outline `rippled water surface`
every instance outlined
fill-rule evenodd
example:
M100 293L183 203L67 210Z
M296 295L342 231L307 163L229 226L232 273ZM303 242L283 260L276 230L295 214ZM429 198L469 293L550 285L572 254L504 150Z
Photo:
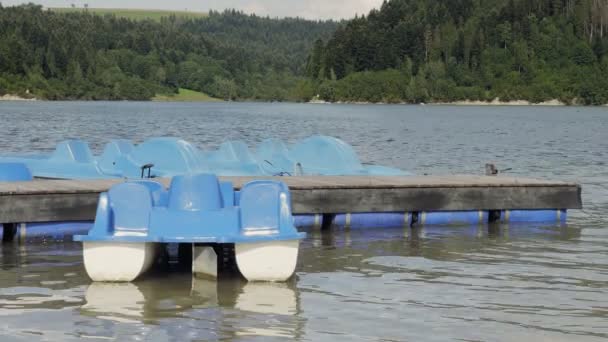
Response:
M0 341L134 340L171 341L235 339L331 341L385 340L436 341L571 341L604 340L608 335L608 108L396 106L358 105L111 103L0 103L0 150L7 152L49 151L62 139L78 137L89 141L97 153L110 138L128 138L138 142L153 136L179 136L207 150L228 139L241 139L253 146L266 137L278 137L291 142L316 133L339 137L353 145L364 161L394 166L421 174L481 174L484 162L495 161L500 168L512 168L508 174L580 182L583 186L584 210L570 212L568 226L506 225L488 226L310 232L302 245L296 278L286 284L247 284L234 280L215 282L191 278L189 274L175 271L152 275L134 284L92 284L83 269L80 245L68 242L46 242L2 245L0 264Z

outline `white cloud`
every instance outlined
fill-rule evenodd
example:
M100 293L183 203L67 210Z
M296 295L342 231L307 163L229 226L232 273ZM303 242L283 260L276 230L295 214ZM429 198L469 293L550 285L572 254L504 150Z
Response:
M235 8L250 13L255 13L259 15L275 17L296 16L312 19L335 19L350 18L358 14L365 14L373 8L380 6L383 0L307 0L200 0L175 0L171 1L153 0L41 0L34 2L47 7L68 7L72 4L82 8L86 3L90 7L119 8L133 8L187 10L195 11L222 10L228 8ZM5 6L29 2L33 1L7 0L1 2Z

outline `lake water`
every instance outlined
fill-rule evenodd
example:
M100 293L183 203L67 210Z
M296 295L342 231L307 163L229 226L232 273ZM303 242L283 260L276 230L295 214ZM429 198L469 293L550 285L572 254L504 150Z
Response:
M420 174L482 174L485 162L495 161L500 169L512 168L508 174L578 182L583 185L584 210L570 212L568 226L539 226L535 225L334 231L321 233L312 231L302 245L295 279L286 284L244 284L236 281L208 282L177 271L152 276L132 284L92 284L83 269L80 245L68 242L2 245L0 266L0 341L134 340L139 341L239 340L368 341L441 341L452 340L475 341L587 341L608 339L608 108L563 107L480 107L361 105L257 104L241 103L198 104L156 103L28 103L0 102L0 151L50 151L59 140L78 137L89 141L96 152L111 138L128 138L138 142L153 136L179 136L203 148L212 148L227 139L241 139L253 146L266 137L278 137L291 142L315 133L339 137L353 145L363 161L394 166Z

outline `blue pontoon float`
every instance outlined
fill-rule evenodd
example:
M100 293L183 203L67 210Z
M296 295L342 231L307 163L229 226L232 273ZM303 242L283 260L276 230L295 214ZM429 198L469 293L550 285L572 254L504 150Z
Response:
M193 271L213 276L217 275L217 256L213 255L213 246L219 244L234 244L236 263L241 274L250 281L284 281L293 275L296 264L299 242L305 235L295 229L291 212L291 203L289 190L284 183L273 181L254 181L246 184L237 193L230 182L219 182L214 174L174 176L168 191L159 183L151 181L130 181L113 186L108 192L100 195L94 226L88 234L73 237L77 241L82 241L85 268L93 281L132 281L150 268L158 255L160 243L185 243L200 246L194 254L198 264Z

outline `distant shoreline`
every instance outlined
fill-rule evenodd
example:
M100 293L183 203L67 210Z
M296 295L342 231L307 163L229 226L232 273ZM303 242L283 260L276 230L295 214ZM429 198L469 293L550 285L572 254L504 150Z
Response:
M315 104L355 104L359 105L372 104L387 104L422 105L432 105L445 106L449 105L456 106L575 106L598 107L608 107L608 104L600 105L584 105L580 104L575 101L571 104L568 104L556 99L535 103L525 100L518 100L502 101L497 98L491 101L471 100L465 100L450 102L440 102L418 103L396 102L397 103L383 102L350 101L340 101L330 102L322 100L314 99L306 103Z
M468 100L443 103L440 102L436 103L431 103L438 105L461 105L492 106L565 106L569 105L557 99L556 99L535 103L525 100L520 100L502 101L498 99L495 99L491 101L480 101L478 100L474 101Z
M26 98L18 95L10 94L7 94L0 96L0 101L37 101L37 99L33 97L31 98Z
M405 102L394 102L396 103L384 102L350 101L338 101L332 102L314 99L307 102L279 101L281 103L329 104L371 105L373 104L382 105L415 105L454 106L545 106L549 107L558 106L573 106L596 107L608 107L608 104L600 105L584 105L576 103L576 101L572 104L568 104L556 99L535 103L525 100L520 100L500 101L498 98L491 101L468 100L449 102L409 103ZM119 100L116 101L108 100L112 102L139 102L176 103L180 102L201 103L244 102L269 103L273 103L277 101L251 101L245 100L229 101L208 97L198 97L184 98L167 96L156 97L148 101L143 100L141 101ZM0 102L24 102L41 101L58 102L55 100L51 100L39 99L34 97L28 98L22 96L11 94L0 95ZM64 100L76 102L80 101L85 102L97 102L105 100Z

